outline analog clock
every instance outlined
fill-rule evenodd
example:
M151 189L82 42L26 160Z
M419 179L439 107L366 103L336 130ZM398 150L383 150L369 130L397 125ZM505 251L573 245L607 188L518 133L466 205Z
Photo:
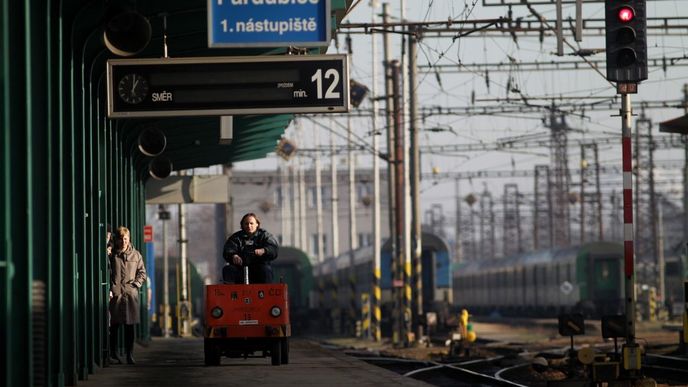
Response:
M121 99L127 103L132 104L137 104L143 101L147 97L149 90L149 86L147 80L139 74L125 74L120 80L118 86L118 93Z

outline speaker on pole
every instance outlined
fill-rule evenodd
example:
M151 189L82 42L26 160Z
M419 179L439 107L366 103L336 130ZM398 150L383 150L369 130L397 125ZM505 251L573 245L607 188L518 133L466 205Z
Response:
M147 156L154 157L159 155L165 150L166 146L166 137L163 132L159 129L155 128L146 128L139 134L138 139L138 148L143 154Z
M168 157L160 156L152 159L149 165L149 172L150 176L157 180L161 180L167 178L171 174L173 166L171 161Z
M106 46L113 54L126 57L135 55L143 50L147 46L151 39L152 33L152 28L147 18L137 12L129 10L120 10L120 12L112 12L112 16L107 19L104 30L104 42Z

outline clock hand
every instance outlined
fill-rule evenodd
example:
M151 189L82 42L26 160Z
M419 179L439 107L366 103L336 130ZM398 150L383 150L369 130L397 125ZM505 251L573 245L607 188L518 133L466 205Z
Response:
M131 91L132 95L135 94L135 89L137 85L139 82L138 78L134 78L132 83L132 87Z

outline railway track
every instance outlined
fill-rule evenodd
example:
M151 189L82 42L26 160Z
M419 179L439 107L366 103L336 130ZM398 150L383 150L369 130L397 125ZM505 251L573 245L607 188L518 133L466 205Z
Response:
M499 386L522 387L528 386L507 379L502 371L506 369L498 364L503 358L502 356L486 359L480 359L463 362L451 363L440 363L436 362L405 359L393 357L366 356L356 356L366 362L424 382L436 386L467 386ZM527 363L520 366L527 366Z
M347 351L347 354L369 363L392 371L407 377L413 378L435 386L537 386L546 386L546 380L532 380L531 362L519 358L511 353L487 358L453 362L441 362L426 360L416 360L391 356L377 355L364 351ZM642 374L668 386L688 386L688 359L684 358L662 355L648 354L643 359ZM562 358L563 348L540 353L546 357Z
M644 359L642 368L644 374L653 378L659 383L663 383L671 385L688 385L688 359L671 356L647 354Z

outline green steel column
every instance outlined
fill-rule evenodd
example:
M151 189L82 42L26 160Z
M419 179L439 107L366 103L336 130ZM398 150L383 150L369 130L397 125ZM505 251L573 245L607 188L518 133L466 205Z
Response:
M136 172L137 176L136 185L137 194L136 207L138 214L137 216L139 248L144 256L144 262L146 262L147 256L146 248L143 242L143 227L145 224L145 189L144 182L139 179L140 173ZM148 290L148 281L145 281L141 289L141 321L139 325L139 339L143 342L148 342L150 338L149 319L149 307L147 294ZM151 272L147 272L148 276L156 275ZM147 266L145 270L150 270Z
M103 222L103 217L100 210L100 177L101 173L100 166L100 130L98 118L99 103L97 81L94 77L99 73L95 67L97 61L93 59L88 73L85 77L87 87L85 94L87 101L85 105L86 117L85 121L88 140L88 160L92 160L87 165L88 180L86 185L87 189L88 209L87 246L89 280L87 306L87 317L89 321L90 337L88 348L88 372L93 373L98 365L103 366L102 359L102 346L103 332L106 328L104 324L101 307L105 301L102 290L101 264L104 260L105 240L105 228Z
M61 77L61 57L59 53L61 31L52 4L49 0L46 9L49 13L46 19L47 26L44 32L47 41L46 48L47 79L48 91L47 115L48 123L46 136L47 148L46 156L47 160L46 168L48 187L46 194L48 203L45 242L50 255L46 257L47 277L47 297L46 302L48 311L46 332L47 336L47 344L45 373L48 380L48 385L59 385L61 381L60 374L61 360L60 356L61 340L61 323L60 319L61 295L61 264L63 256L61 252L59 239L61 212L61 207L59 203L60 194L59 157L60 136L55 129L60 127L59 123L60 91L59 84Z
M26 88L30 81L30 72L26 71L25 61L28 54L24 43L28 13L24 3L7 1L2 3L3 25L3 109L4 113L2 122L4 135L4 164L5 171L4 200L3 207L5 230L3 234L6 277L3 293L6 297L3 313L3 350L6 351L4 377L8 385L32 385L31 372L31 353L29 348L31 341L31 323L30 319L31 295L31 284L28 236L29 223L27 217L29 206L25 191L29 186L27 174L29 166L26 164L27 132L26 106L28 95Z
M0 221L0 352L0 385L10 385L11 369L8 340L11 313L9 308L11 301L9 266L10 247L9 242L11 238L9 232L11 223L9 210L10 206L10 137L9 124L10 98L9 83L4 80L9 79L10 69L8 32L10 19L9 10L9 0L0 0L0 88L0 107L0 150L0 203L3 209Z
M113 232L115 225L113 219L111 207L112 203L111 173L112 167L112 122L104 122L102 129L102 157L102 168L101 186L102 188L101 199L103 219L106 226L109 224ZM105 304L102 311L103 315L106 319L105 324L106 327L103 345L103 351L109 351L109 320L108 318L110 281L109 262L107 257L101 265L103 278L103 292L105 296ZM104 115L101 111L99 114Z
M48 19L48 9L42 2L34 1L25 4L26 9L25 42L27 79L26 88L27 92L26 105L27 128L26 133L26 171L27 231L27 285L31 287L29 325L30 336L27 337L27 349L30 353L31 362L26 368L30 375L32 386L44 386L48 384L49 371L48 364L48 300L49 284L47 263L53 251L48 248L46 241L50 222L48 197L44 193L50 190L49 183L48 133L50 117L47 113L49 104L49 86L48 43L49 36L45 32Z
M8 267L9 247L7 243L9 239L9 227L10 223L9 214L5 211L9 206L9 130L7 112L9 112L8 84L3 80L8 79L9 64L9 48L6 39L8 35L7 31L8 25L8 0L1 0L0 5L0 51L1 55L0 64L0 105L0 147L0 202L3 210L0 220L0 352L0 384L9 386L9 349L7 344L9 319L9 280Z
M59 274L58 287L59 297L58 314L57 318L60 330L58 331L57 378L57 385L72 385L76 383L76 365L74 351L76 347L74 327L75 323L74 315L75 277L76 271L74 245L74 179L75 175L74 158L74 131L70 113L73 109L69 91L72 70L69 58L69 53L71 49L68 32L71 19L67 5L63 4L60 10L60 34L58 54L59 58L59 79L57 80L59 91L58 107L59 127L55 128L59 134L58 158L59 192L58 206L60 212L58 220L58 236L60 256L58 260L61 264L57 265Z
M32 55L33 37L32 27L35 23L30 3L25 2L24 29L24 38L25 88L26 92L25 99L25 106L22 110L26 115L23 119L25 120L24 146L25 157L23 174L24 184L14 183L20 187L24 186L25 196L21 199L26 201L21 208L25 208L25 216L23 222L26 222L25 237L25 250L22 259L24 272L18 278L24 281L22 292L27 296L24 301L27 308L25 332L27 336L19 336L24 345L22 356L28 361L23 368L30 385L34 385L34 367L33 348L34 342L32 317L37 314L33 307L34 305L32 264L36 253L33 242L33 219L35 215L34 208L33 182L34 174L33 146L32 141L38 134L35 126L40 120L41 113L40 106L34 105L35 99L40 99L40 91L34 92L34 88L39 86L34 84L33 76L34 68L41 68L38 59L35 64ZM18 224L14 219L13 224Z
M99 114L98 82L93 79L94 73L90 76L89 93L92 97L91 106L91 115L89 120L93 134L92 139L93 150L92 155L93 164L92 173L92 212L94 217L92 224L94 242L91 249L93 260L93 266L92 271L94 279L93 288L93 305L91 309L94 327L93 358L93 365L104 366L103 357L103 345L105 322L102 306L107 302L105 297L103 284L105 280L104 272L106 231L103 207L103 195L102 178L103 174L102 145L102 126Z
M82 80L80 74L81 64L78 59L81 46L74 37L76 26L72 25L72 43L70 55L70 89L72 138L73 144L71 156L72 161L73 215L73 247L75 259L74 267L75 271L73 280L74 284L74 295L73 299L75 312L75 322L74 327L79 334L74 336L75 348L74 356L76 371L79 380L85 379L87 375L85 365L87 325L85 319L85 301L86 285L88 273L86 269L86 255L84 249L85 234L84 229L84 164L86 163L84 147L84 129L82 119L82 103L81 99L83 94L81 87Z
M82 162L84 179L83 184L84 235L83 246L85 259L84 304L85 334L86 339L83 368L86 375L94 372L94 344L96 340L94 315L93 311L96 291L95 286L99 273L94 268L94 255L93 246L96 235L93 231L95 215L93 205L94 196L93 175L93 166L96 162L94 157L93 128L90 120L91 102L90 84L87 71L90 58L87 53L89 38L82 49L81 60L81 87L83 91L82 112L82 124L84 136L83 143L83 149L84 157Z

